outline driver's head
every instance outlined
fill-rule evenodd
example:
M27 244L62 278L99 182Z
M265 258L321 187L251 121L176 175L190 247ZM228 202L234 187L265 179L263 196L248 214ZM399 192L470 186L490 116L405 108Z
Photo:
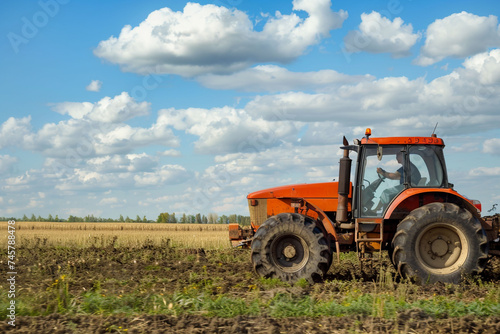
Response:
M397 158L398 163L402 164L403 162L403 154L402 152L398 152L396 155L396 160Z

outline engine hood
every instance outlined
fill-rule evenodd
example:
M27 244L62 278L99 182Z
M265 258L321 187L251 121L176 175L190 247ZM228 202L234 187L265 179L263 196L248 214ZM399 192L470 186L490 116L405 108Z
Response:
M338 198L338 182L327 182L323 183L301 184L281 186L262 190L251 193L246 197L249 199L282 198Z

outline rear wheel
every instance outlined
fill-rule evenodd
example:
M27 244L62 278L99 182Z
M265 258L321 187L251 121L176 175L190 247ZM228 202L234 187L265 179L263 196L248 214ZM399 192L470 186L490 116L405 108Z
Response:
M252 251L252 262L256 273L266 278L278 278L285 282L294 283L303 278L310 282L319 281L328 270L331 259L331 251L323 232L310 217L294 213L282 213L268 219L258 229L253 239L251 247Z
M470 212L451 203L431 203L420 208L413 210L399 225L392 243L393 249L392 260L398 271L402 276L412 278L421 283L432 283L436 281L458 283L464 274L470 274L482 271L487 260L487 241L480 223Z

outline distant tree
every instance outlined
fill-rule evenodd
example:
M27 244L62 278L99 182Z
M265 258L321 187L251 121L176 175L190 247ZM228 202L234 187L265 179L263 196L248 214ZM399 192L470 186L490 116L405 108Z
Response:
M227 224L228 222L228 217L225 215L223 215L219 217L219 223L223 224Z
M28 217L24 214L22 218L22 221L28 221Z
M141 222L142 221L139 215L137 215L136 218L135 222L136 221L137 222Z
M197 224L201 224L202 222L201 216L200 213L197 213L195 217L195 223Z
M124 222L124 218L123 215L120 214L119 220L120 222Z
M168 212L164 212L166 213L160 213L157 219L157 223L167 223L169 222L169 218L170 216Z
M208 220L206 216L204 214L202 217L202 222L203 224L207 224L208 222Z
M188 219L185 213L183 213L182 217L181 217L179 222L183 224L184 224L188 223Z
M209 213L208 216L208 223L213 224L219 223L218 222L218 215L215 213Z
M172 213L169 218L168 222L171 223L176 223L178 222L176 216L175 218L175 213Z
M30 219L30 221L36 221L36 217L33 213Z
M59 222L60 221L58 215L56 215L54 219L55 222Z
M55 221L54 220L51 214L49 214L47 218L47 221L51 222Z
M143 223L147 223L148 221L146 217L147 216L144 216L142 221Z

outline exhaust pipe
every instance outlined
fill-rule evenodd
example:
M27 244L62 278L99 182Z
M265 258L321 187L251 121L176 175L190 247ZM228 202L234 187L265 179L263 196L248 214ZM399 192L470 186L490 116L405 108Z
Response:
M348 222L347 215L348 197L350 189L350 181L351 163L352 161L349 156L348 142L344 135L343 139L344 149L344 154L340 161L339 171L338 194L338 203L336 217L337 222L342 223Z

